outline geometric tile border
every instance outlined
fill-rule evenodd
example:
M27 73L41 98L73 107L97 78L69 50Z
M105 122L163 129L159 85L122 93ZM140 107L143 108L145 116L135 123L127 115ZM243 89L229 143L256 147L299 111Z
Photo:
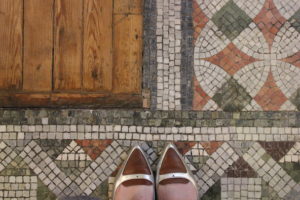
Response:
M95 160L73 181L63 172L60 169L47 154L42 149L35 141L31 141L28 145L25 146L23 151L19 154L38 177L57 197L62 198L66 196L91 195L92 191L111 175L112 172L115 171L122 161L122 157L123 151L122 147L115 141L103 151L99 157ZM6 149L0 149L0 154L6 151ZM12 154L16 154L13 151Z
M159 110L181 110L181 83L180 85L181 77L180 71L181 61L181 37L182 39L181 30L181 1L169 0L156 0L157 18L156 30L157 54L157 104L156 108Z
M300 48L299 44L300 38L299 19L300 21L300 6L299 1L259 0L246 1L240 0L214 0L210 1L194 0L194 11L193 15L194 31L194 63L195 77L197 80L195 90L194 109L201 110L221 110L229 112L246 111L297 111L299 107L300 75L299 62Z
M181 142L174 142L179 148L186 155L185 159L190 162L189 164L194 174L199 187L199 194L203 197L216 183L221 182L221 193L222 199L242 198L259 199L262 194L262 190L261 186L262 180L281 198L288 199L292 199L300 194L300 186L272 156L276 156L269 154L259 142L248 141L238 142L240 141L218 142L201 142L201 147L194 142L190 143ZM3 141L1 143L0 155L5 166L1 167L0 174L12 162L14 156L18 154L42 183L60 199L71 196L90 196L96 188L108 179L109 194L111 194L111 188L116 169L120 166L131 146L138 144L142 146L154 169L163 146L168 142L164 140L147 142L135 140L115 140L102 151L98 157L94 160L80 173L73 180L63 171L63 167L56 164L54 160L46 153L36 141L41 139L33 139L24 146L16 148ZM244 175L240 177L228 177L228 170L237 162L242 158L257 175L257 177L248 177ZM191 161L187 159L191 156L195 158L206 158L201 165L196 165ZM12 177L27 177L25 176L9 176L3 180L20 180ZM197 149L207 152L205 154L196 152ZM14 193L21 194L23 191ZM60 139L51 139L55 141ZM0 175L0 181L3 176ZM244 190L247 185L248 189ZM68 140L72 143L72 139Z
M295 190L296 191L300 194L300 185L296 183L274 159L269 155L266 152L260 145L259 143L254 143L246 154L243 155L244 160L256 171L258 175L274 189L277 193L279 197L283 198L288 195L291 191Z
M261 199L261 194L262 190L261 185L261 178L221 178L221 196L222 200L233 199L250 199L257 200Z
M300 128L284 127L200 127L165 127L133 126L111 125L33 125L9 125L5 126L0 126L0 140L9 141L19 141L37 139L103 139L126 140L131 140L154 141L160 140L167 141L196 141L200 142L205 141L280 141L300 141ZM13 127L11 131L7 130L6 126ZM21 146L26 143L18 142Z
M0 176L0 199L10 200L17 199L28 200L32 200L37 199L37 177L35 176Z
M234 163L239 157L230 146L226 143L223 144L223 145L219 147L217 151L211 155L204 166L198 171L196 173L197 182L200 190L199 191L200 196L203 196L211 186L213 186L224 174L228 167Z

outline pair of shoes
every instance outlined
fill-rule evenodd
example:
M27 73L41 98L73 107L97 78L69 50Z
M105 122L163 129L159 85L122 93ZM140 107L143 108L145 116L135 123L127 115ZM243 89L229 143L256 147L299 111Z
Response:
M143 151L139 146L135 146L130 152L127 159L123 164L117 176L113 193L113 200L155 200L155 189L158 200L198 200L198 191L197 186L192 174L186 165L181 155L173 144L168 144L162 154L157 167L156 178L156 184L155 182L153 173Z

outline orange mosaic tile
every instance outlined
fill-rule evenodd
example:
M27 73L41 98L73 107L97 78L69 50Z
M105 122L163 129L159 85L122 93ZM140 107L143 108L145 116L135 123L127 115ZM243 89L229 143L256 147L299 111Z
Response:
M194 76L193 80L194 88L193 107L193 110L202 110L205 105L206 105L210 98L203 90L200 86L200 85L197 79Z
M196 41L199 36L199 35L209 20L201 9L199 5L196 0L193 0L193 15L194 33L194 42Z
M210 155L214 153L224 142L219 142L216 141L212 142L200 142L200 143L208 154Z
M183 155L187 153L192 147L196 145L196 142L174 142L174 143L176 146L179 152L183 154Z
M264 85L259 92L255 98L254 98L259 105L264 109L262 110L279 110L281 106L287 99L287 98L278 87L275 82L275 81L271 71L268 76L267 80Z
M265 38L270 47L272 46L274 38L282 26L286 21L286 19L280 14L278 10L274 4L273 0L266 0L263 8L259 14L255 17L253 21L256 23L264 35Z
M210 62L221 67L222 68L228 73L231 75L235 74L238 71L245 66L258 60L252 57L247 55L240 50L232 43L230 43L226 48L217 54L211 57L207 58L205 58L205 60Z
M295 54L289 57L282 59L282 61L289 63L295 66L300 68L300 51Z
M108 146L112 143L112 140L76 140L76 143L82 147L86 154L88 154L91 158L91 159L95 160L106 148Z

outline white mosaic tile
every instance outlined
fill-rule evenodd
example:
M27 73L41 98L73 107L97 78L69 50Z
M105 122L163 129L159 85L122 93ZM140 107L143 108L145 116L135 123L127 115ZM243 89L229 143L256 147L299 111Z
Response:
M180 83L181 51L181 2L173 0L157 0L157 28L156 32L157 38L157 110L181 110L181 93L180 91L181 87Z
M300 51L300 34L294 27L293 28L289 22L286 22L281 28L274 39L274 41L271 49L271 53L276 55L276 58L279 60L295 54L296 53Z
M13 150L12 148L7 145L2 140L0 143L0 172L5 169L6 166L9 165L10 162L14 160L14 159L17 155Z
M226 143L224 143L212 154L206 162L200 169L196 174L195 177L198 184L200 197L202 197L213 184L223 176L225 172L231 164L232 165L239 157L239 155Z
M284 198L297 184L287 173L274 159L270 157L267 160L262 157L267 154L266 152L260 144L256 142L252 145L248 151L248 152L243 155L244 160L253 168L262 179L270 185L278 195L280 198Z
M281 14L282 15L287 19L288 19L294 15L300 8L300 2L297 0L273 0L274 3Z
M300 68L294 66L288 63L278 61L277 64L278 65L271 68L273 75L275 81L277 85L285 95L288 98L290 98L297 90L300 86L300 78L299 80L300 74Z
M297 107L288 100L280 107L280 111L298 111Z
M299 163L300 161L300 142L296 142L294 146L290 149L286 155L279 160L280 163L289 162L294 162Z
M235 4L243 10L249 17L253 19L254 18L257 16L263 7L265 2L265 0L251 0L253 1L245 0L233 0Z
M216 13L224 6L225 6L228 1L229 3L229 0L197 0L198 3L205 14L210 18Z
M260 200L262 196L262 189L261 182L262 182L261 178L230 178L224 177L222 178L221 179L221 199L224 200L238 200L243 199Z
M110 176L113 171L115 171L122 161L122 154L124 153L122 147L115 141L103 151L99 157L94 161L73 181L61 170L41 148L35 141L31 141L24 149L24 151L20 153L20 155L28 165L45 185L59 198L62 198L66 196L90 195L93 191L98 186Z
M93 160L84 152L84 150L73 140L63 151L56 159L57 160L76 160L89 161Z
M195 62L201 58L206 58L215 55L224 49L230 42L230 41L222 32L218 30L217 26L211 21L208 21L207 25L204 28L201 32L200 35L195 43L194 54L194 58Z
M5 200L36 200L37 198L37 177L35 176L0 176L0 199Z
M219 88L220 89L230 78L230 77L223 69L218 66L206 61L202 60L196 60L198 61L194 63L194 68L196 77L200 84L203 90L211 97L213 97Z
M233 40L233 44L239 49L248 55L258 59L265 59L265 55L270 53L269 47L262 33L253 21L249 26L249 27L242 31L239 36Z
M233 77L237 80L240 85L244 87L249 95L253 98L256 96L265 83L266 79L267 80L270 69L270 64L267 63L269 62L263 61L258 61L260 62L255 62L248 65L239 70Z

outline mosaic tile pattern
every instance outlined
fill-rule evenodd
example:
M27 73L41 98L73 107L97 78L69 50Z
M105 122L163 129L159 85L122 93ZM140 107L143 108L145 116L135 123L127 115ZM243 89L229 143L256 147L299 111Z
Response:
M284 155L281 152L279 156L276 152L267 153L271 150L266 150L273 142L264 142L262 146L260 142L242 141L218 142L214 141L204 142L175 142L180 151L185 155L185 159L196 177L202 199L212 198L219 195L223 199L262 199L265 197L278 196L278 199L292 199L300 195L300 179L297 174L296 168L291 170L288 163L300 163L287 157L298 154L297 149L299 144L295 142L291 145ZM131 146L141 144L154 170L163 147L169 142L160 140L145 141L141 140L116 140L105 147L100 155L91 159L86 151L81 150L74 152L73 149L78 149L79 145L75 140L69 140L69 145L61 151L58 157L62 157L66 154L65 149L72 150L67 153L76 154L70 158L73 162L76 157L75 165L78 169L82 159L91 164L82 166L83 170L76 176L76 174L66 174L65 170L71 166L65 165L57 165L55 161L45 152L35 140L33 140L23 147L21 152L19 153L21 160L25 162L30 170L29 175L25 170L21 170L20 166L14 165L13 171L7 167L13 162L13 159L6 161L8 165L0 170L0 188L7 187L10 182L13 185L7 190L0 190L0 194L19 199L42 199L47 197L47 199L65 199L65 197L76 196L106 197L111 196L112 188L117 169L125 158ZM18 150L14 147L10 147L5 141L1 141L1 145L0 154L3 162L3 157L13 157ZM59 139L53 139L54 142L59 142ZM92 140L80 140L83 142ZM102 143L106 143L104 139ZM65 158L69 159L69 155ZM28 184L28 180L32 181ZM217 184L221 184L219 188Z
M255 199L260 200L261 198L262 188L261 179L259 178L222 178L221 181L221 198L225 200L229 199L232 200L248 199L255 200Z
M142 146L154 170L163 147L169 142L174 142L180 151L185 156L185 160L197 179L200 194L202 199L212 199L216 198L227 199L237 198L254 199L267 199L272 197L279 199L296 199L300 194L300 178L298 174L299 160L300 127L290 127L289 123L297 121L299 116L294 113L230 113L214 112L210 113L202 112L168 112L148 111L126 112L109 110L88 111L62 110L60 114L53 115L50 110L29 110L25 112L20 111L18 116L23 118L23 124L0 125L0 177L9 177L3 180L8 180L12 177L36 177L31 199L62 199L73 196L89 196L99 198L108 198L111 194L115 176L118 168L125 158L131 146L138 144ZM230 126L231 120L239 120L247 125L247 120L256 119L263 121L267 119L271 121L282 120L282 124L277 126L267 123L263 126L250 125L246 126ZM228 119L229 124L221 123L219 127L214 124L210 126L195 123L184 127L185 119L189 121L193 118L198 121L206 119L210 121ZM111 115L114 118L121 118L123 122L130 119L142 119L126 125L121 123L110 124L106 121L99 125L99 121L104 118L109 120ZM153 117L157 120L164 119L182 122L178 127L171 124L153 123ZM15 111L3 110L3 122L11 117L16 118ZM27 194L27 189L11 189L6 195ZM77 124L79 119L89 121L84 124ZM59 126L55 120L61 121ZM249 189L245 190L246 184Z
M181 37L182 39L181 30L181 1L171 0L156 0L157 14L156 34L157 46L157 104L156 108L160 110L181 110L181 83L181 75L180 71L181 65Z
M299 21L300 5L299 1L259 0L250 1L236 0L215 0L211 1L201 0L194 0L194 12L193 16L194 28L194 69L195 73L193 109L198 110L220 110L233 112L240 111L297 111L299 107L300 72L298 63L300 51L299 40L300 40Z
M0 199L11 200L15 199L22 200L28 200L37 199L37 177L35 176L0 176Z

